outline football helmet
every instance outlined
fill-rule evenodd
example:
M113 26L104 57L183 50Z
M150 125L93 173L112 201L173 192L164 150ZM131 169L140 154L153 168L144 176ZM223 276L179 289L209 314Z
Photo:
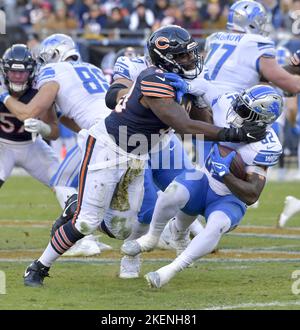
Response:
M245 91L240 94L233 100L232 105L227 114L227 122L235 127L241 127L245 121L250 122L255 122L259 125L266 124L272 124L280 115L282 111L283 105L283 100L280 94L273 87L265 85L257 85L245 90Z
M176 25L169 25L160 28L154 32L153 32L148 41L147 45L152 64L165 71L166 71L178 74L184 78L189 79L194 79L201 73L203 66L203 60L199 52L199 44L193 39L188 31Z
M37 59L39 63L43 65L45 64L52 63L61 62L65 61L70 58L75 61L80 61L81 59L80 54L75 43L72 38L64 34L53 34L45 39L41 44Z
M227 22L227 29L231 31L235 31L240 32L247 33L264 35L266 32L268 20L265 8L264 9L263 5L255 1L246 1L242 0L234 3L229 10Z
M292 55L290 51L286 47L280 46L276 48L276 57L278 64L282 66L290 64L289 63L289 59Z
M27 46L24 44L16 44L6 50L3 56L0 61L0 65L2 74L4 79L4 83L7 87L9 91L18 93L23 92L31 86L35 75L36 66L36 62Z

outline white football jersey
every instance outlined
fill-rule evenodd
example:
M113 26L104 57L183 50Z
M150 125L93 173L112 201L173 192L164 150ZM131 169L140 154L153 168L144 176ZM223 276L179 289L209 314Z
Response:
M63 62L48 64L42 67L39 72L36 81L36 88L39 89L47 82L56 81L59 85L59 90L55 101L58 109L60 109L62 115L63 115L74 120L80 128L88 129L98 121L104 119L112 111L106 107L105 100L105 94L109 87L108 83L103 74L102 70L91 64L83 62L71 62Z
M219 143L237 151L241 156L246 166L246 172L251 173L255 172L265 176L264 170L256 166L261 166L268 167L276 165L282 152L282 147L276 134L273 129L269 126L265 139L257 142L248 144L242 143L235 143L223 142ZM214 120L214 125L222 127L229 127L226 120L227 113L231 106L232 101L237 97L238 93L228 93L212 100L211 104ZM225 195L231 193L223 182L217 179L209 173L211 167L209 163L209 156L206 163L206 171L211 188L219 195Z
M268 57L275 58L276 53L273 41L266 37L255 34L249 34L222 32L218 32L211 35L208 40L209 45L207 45L208 53L205 60L205 63L208 68L211 81L219 90L221 95L228 92L240 92L243 90L259 83L260 79L259 62L259 57Z
M132 81L135 81L139 74L148 67L145 57L137 57L131 58L124 56L118 58L114 66L113 73L113 80L115 80L121 78L125 78Z

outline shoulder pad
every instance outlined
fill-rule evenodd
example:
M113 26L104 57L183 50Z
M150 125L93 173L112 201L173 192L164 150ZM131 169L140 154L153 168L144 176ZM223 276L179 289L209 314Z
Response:
M161 70L156 70L158 71L142 78L141 83L141 91L144 96L156 97L161 98L175 98L175 93L174 89L170 84L170 83L160 71Z
M113 79L115 80L118 78L125 78L131 80L135 80L141 71L143 71L147 66L147 65L144 58L140 57L134 58L130 58L123 56L118 58L114 66L113 73Z

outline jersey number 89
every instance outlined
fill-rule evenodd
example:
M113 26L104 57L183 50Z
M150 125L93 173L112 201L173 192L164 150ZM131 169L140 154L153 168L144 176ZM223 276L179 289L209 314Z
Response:
M75 70L82 82L84 87L89 94L104 93L108 90L109 86L106 79L105 78L102 74L100 70L96 68L92 68L92 69L85 67L76 67Z

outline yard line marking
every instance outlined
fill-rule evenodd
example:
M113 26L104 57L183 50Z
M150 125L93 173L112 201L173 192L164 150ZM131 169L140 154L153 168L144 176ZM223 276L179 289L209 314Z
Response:
M202 310L226 310L242 308L248 308L267 307L281 307L296 306L300 306L300 301L286 301L282 302L278 301L271 301L273 302L263 303L243 303L236 305L213 306L211 307L205 308Z
M292 251L276 250L272 250L270 251L266 249L259 249L255 248L243 249L244 248L238 249L231 249L223 248L225 249L221 249L217 250L220 252L227 253L244 253L249 254L254 253L273 254L287 254L296 255L300 255L300 251Z
M286 234L288 235L282 234L272 234L246 233L229 233L228 236L248 237L262 238L285 239L300 240L300 235L292 235Z
M300 263L300 258L255 258L217 258L213 259L207 258L203 258L195 262L198 263L250 263ZM87 264L85 263L96 264L119 264L120 260L117 258L104 258L106 259L84 257L84 258L75 257L69 258L65 257L56 261L56 262L61 263L82 263ZM13 263L32 262L33 258L0 258L0 263ZM148 259L144 259L142 263L170 262L171 262L175 259L171 258L150 258Z

